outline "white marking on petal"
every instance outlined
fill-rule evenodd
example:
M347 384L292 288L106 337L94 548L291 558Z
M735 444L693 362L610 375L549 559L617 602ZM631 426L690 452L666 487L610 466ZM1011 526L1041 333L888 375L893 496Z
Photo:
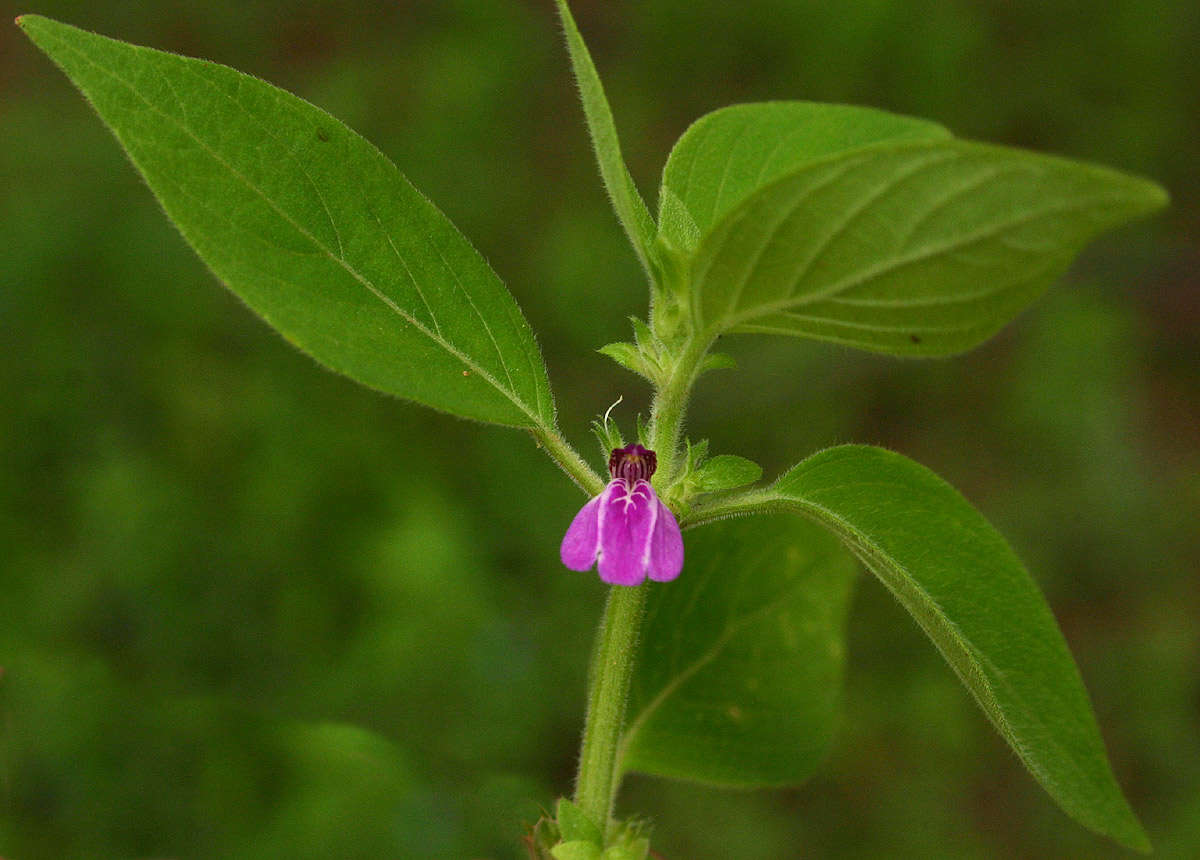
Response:
M604 536L608 504L618 485L624 486L624 482L618 478L610 481L601 494L597 522L597 550L596 555L597 563L603 557Z
M639 481L637 487L639 488L644 485L648 493L647 500L649 504L651 517L650 525L647 531L641 558L641 566L644 573L648 571L652 543L661 503L654 492L650 484L644 481Z

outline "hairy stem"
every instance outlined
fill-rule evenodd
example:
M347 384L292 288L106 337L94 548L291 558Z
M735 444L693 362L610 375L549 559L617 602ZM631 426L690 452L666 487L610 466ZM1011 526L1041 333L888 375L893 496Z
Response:
M598 495L603 489L605 482L587 463L578 452L555 431L543 428L537 428L530 431L539 445L581 489L590 496Z
M754 489L699 504L678 518L681 528L685 529L722 519L759 513L767 513L785 508L777 493L771 487Z
M662 487L668 485L674 476L675 464L687 403L704 358L712 341L709 337L689 336L667 380L656 392L651 411L650 448L656 452L658 461L657 486Z
M584 813L603 829L607 829L618 784L616 761L644 611L647 587L642 585L635 587L613 586L610 590L604 616L597 634L591 663L587 712L574 800Z
M598 632L591 663L587 712L576 786L575 803L601 828L607 829L619 785L618 752L624 726L625 710L636 659L647 589L643 584L636 587L611 587L603 620ZM689 339L665 383L657 390L651 411L650 446L658 456L657 486L665 486L672 480L687 400L711 340Z

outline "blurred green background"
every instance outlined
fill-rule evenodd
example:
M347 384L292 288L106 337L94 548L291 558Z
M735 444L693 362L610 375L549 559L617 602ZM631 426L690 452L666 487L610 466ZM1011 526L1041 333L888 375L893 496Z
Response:
M297 354L218 285L168 224L113 140L58 71L12 27L0 29L0 855L5 857L516 858L521 827L570 787L582 717L586 656L605 593L596 577L561 570L555 546L582 497L523 434L462 422L361 389ZM975 353L945 362L898 361L800 341L740 338L728 345L742 366L702 381L689 427L693 437L759 460L770 475L820 447L847 440L889 445L923 462L963 490L1010 538L1047 593L1087 680L1118 776L1163 857L1200 857L1200 256L1200 6L1188 0L963 0L829 4L812 0L575 0L576 11L608 86L633 173L651 200L668 147L694 117L729 102L797 98L867 104L940 120L961 135L1094 160L1159 179L1174 195L1169 213L1102 238L1040 304ZM598 458L585 424L614 400L627 433L647 389L593 349L628 336L627 314L645 314L645 286L600 187L550 0L428 0L417 2L34 0L26 8L116 37L221 62L268 79L324 107L372 140L469 235L509 285L542 342L567 437ZM932 648L882 588L864 576L851 620L844 723L823 771L799 790L737 793L631 778L620 807L652 816L667 859L1117 857L1124 852L1072 824L1023 771Z

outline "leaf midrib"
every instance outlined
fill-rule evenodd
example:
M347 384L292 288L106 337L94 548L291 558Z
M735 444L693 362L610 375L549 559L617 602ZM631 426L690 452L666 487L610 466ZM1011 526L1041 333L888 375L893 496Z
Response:
M739 301L746 284L781 225L794 213L788 211L773 224L771 230L761 243L745 268L737 288L730 297L726 318ZM856 162L847 160L845 164L836 166L830 175L822 178L804 191L807 195L841 179L843 175L856 166ZM722 238L721 249L723 251L736 220L740 221L748 210L744 208L726 216L721 225L729 224L728 230ZM708 264L701 275L696 279L697 285L704 283L719 254L715 252L708 255ZM702 321L700 312L703 302L702 289L695 289L692 303L697 317ZM712 329L721 329L722 325L713 325ZM716 229L722 229L720 224ZM704 239L700 239L703 246Z
M1110 192L1056 207L1049 207L1008 220L965 236L892 258L835 282L819 292L801 297L794 296L755 306L739 314L727 312L720 320L705 323L700 312L703 288L694 290L693 314L699 326L715 334L743 324L756 317L836 297L838 293L860 286L871 279L907 265L913 265L931 257L992 238L1006 230L1043 217L1120 202L1130 202L1130 194L1126 192ZM806 163L756 190L752 196L757 196L769 187L785 183L798 173L822 165L833 167L844 158L847 169L854 166L856 157L869 156L874 152L928 148L956 143L951 139L931 142L922 140L884 141L855 148ZM699 241L697 248L703 247L707 238L723 228L726 232L717 250L706 254L708 266L692 275L698 287L706 282L712 265L729 239L729 232L747 212L749 197L730 212ZM800 197L776 223L776 229L793 214L805 197L842 178L845 171L835 171L831 176L820 179ZM735 307L745 286L770 242L770 234L763 241L745 269L745 275L729 304L730 312ZM806 266L793 281L789 291L793 291L808 273ZM823 242L813 251L810 260L825 253L827 243ZM1094 171L1106 172L1088 165L1074 164L1075 168L1089 168ZM962 152L951 152L950 157L961 156Z
M162 110L149 100L130 82L77 48L43 30L42 35L47 36L58 45L117 82L138 98L150 110L172 124L194 142L218 164L260 198L284 221L349 274L395 314L460 361L510 401L521 412L530 418L537 429L552 430L540 415L531 410L530 406L512 390L500 383L488 370L441 335L430 330L375 286L368 278L297 222L270 197L213 150L186 125ZM229 96L214 88L214 91L228 99L255 122L261 122ZM309 176L337 236L337 231L322 195ZM440 248L433 245L448 270L455 274L446 262ZM174 87L166 77L159 73L159 77L174 93ZM540 407L542 394L535 378L534 385ZM507 364L500 353L501 365L508 375ZM488 334L499 354L498 345L488 328ZM384 227L384 235L392 242L390 232ZM211 87L211 83L200 78L202 82Z
M687 681L719 656L722 652L743 628L760 617L769 614L785 603L805 584L802 577L797 576L777 597L758 607L735 618L728 619L721 633L706 652L677 673L638 714L625 730L621 739L616 759L616 773L623 772L623 762L630 747L640 731L658 709ZM747 564L744 569L754 569L754 565ZM773 548L767 547L764 554Z
M1031 772L1048 789L1059 785L1043 770L1013 730L992 687L997 681L1008 697L1021 706L1029 720L1044 730L1045 726L1036 709L1029 707L1019 693L1004 680L1004 674L988 660L954 622L948 618L940 605L901 564L866 535L838 514L808 498L778 490L777 500L781 505L840 532L856 556L870 569L877 572L879 567L889 569L901 578L924 607L942 625L939 631L928 630L919 617L913 616L930 636L937 648L945 654L942 637L949 639L978 672L975 678L983 689L979 692L966 683L967 690L983 705L984 712ZM1059 743L1055 732L1042 730L1039 734L1042 740L1057 747L1060 766L1064 764L1076 774L1078 785L1092 785L1092 780L1088 779L1073 756ZM949 666L961 677L958 667L947 655ZM893 586L885 578L879 577L886 587L895 593ZM880 484L891 486L887 481Z
M1005 230L1031 222L1043 217L1078 210L1090 209L1100 204L1126 199L1124 195L1114 194L1099 196L1068 205L1049 207L977 231L967 236L923 248L918 251L896 256L838 281L818 292L757 305L753 309L727 318L722 326L729 327L741 324L754 317L787 310L791 307L798 307L837 297L837 294L861 285L874 278L904 267L922 262L932 257L993 238ZM797 281L804 279L804 272Z
M834 223L799 266L787 291L791 295L829 250L876 202L892 193L905 182L928 168L952 159L955 153L935 153L926 159L907 165L886 183L870 190L843 212L840 220ZM808 188L787 207L785 215L775 223L765 238L751 266L747 268L731 298L726 317L736 318L735 310L763 255L774 242L779 233L812 194L838 181L847 173L848 169L833 172L822 181ZM848 161L847 168L857 163Z

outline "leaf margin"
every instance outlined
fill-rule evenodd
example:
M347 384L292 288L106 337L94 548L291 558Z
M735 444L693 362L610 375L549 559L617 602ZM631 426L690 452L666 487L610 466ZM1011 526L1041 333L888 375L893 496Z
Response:
M226 65L120 40L37 14L19 15L14 22L36 46L61 70L116 139L172 225L217 279L288 343L325 368L370 389L456 417L553 435L556 427L556 409L548 375L536 336L506 285L470 241L437 206L430 201L378 147L330 113L295 94L262 79ZM193 230L179 221L126 142L126 136L97 106L93 94L86 89L45 42L52 41L100 69L143 100L147 98L136 88L63 37L78 37L106 47L154 57L155 61L179 63L181 68L207 69L245 81L324 123L324 129L336 129L406 188L438 223L439 227L462 242L491 278L509 304L504 309L510 323L516 320L516 330L526 338L522 359L530 362L535 397L532 403L514 386L507 386L456 345L436 334L372 283L370 279L301 226L258 187L241 177L247 188L255 192L302 236L308 239L401 318L403 324L424 335L465 366L464 374L477 375L529 420L503 420L435 404L375 382L368 382L334 360L317 354L314 348L278 326L265 310L253 304L221 274L201 251ZM208 145L190 129L176 123L180 131L206 150ZM219 90L216 79L201 78L208 85ZM497 344L497 354L506 361Z
M784 511L800 515L829 529L886 586L926 633L1021 762L1063 812L1084 827L1137 852L1148 853L1153 849L1146 833L1117 783L1090 699L1077 666L1044 595L1007 542L958 490L926 467L894 451L875 446L847 444L819 450L788 470L769 488L751 490L729 499L698 506L680 521L685 530L728 517ZM798 495L782 492L780 484L829 458L863 453L891 461L914 471L934 489L948 497L978 525L982 525L993 542L1014 562L1021 576L1028 580L1034 598L1040 602L1050 622L1050 633L1058 642L1085 706L1084 731L1089 733L1108 784L1102 790L1112 792L1108 800L1115 805L1115 821L1105 820L1080 807L1053 785L1039 766L1028 761L1029 751L1010 737L1011 729L1006 720L996 721L987 706L997 704L989 682L982 697L967 679L982 679L983 670L969 665L970 649L962 648L967 664L946 653L938 639L925 626L926 621L905 603L905 588L896 589L876 565L887 567L887 553L873 545L870 538L842 516ZM925 606L937 605L925 595ZM962 639L956 635L955 641L962 647Z
M1030 305L1067 270L1082 249L1101 234L1159 210L1170 201L1167 191L1151 180L1096 163L1009 147L951 137L943 139L916 139L886 140L816 158L761 186L731 209L702 236L694 252L687 259L690 288L690 312L694 328L712 338L724 333L764 333L789 334L893 355L923 357L938 357L962 353L986 341ZM783 331L765 326L761 321L771 315L760 313L748 319L707 321L702 304L705 300L704 280L729 233L743 222L753 220L755 207L770 195L808 171L883 152L931 150L939 147L951 147L979 153L989 153L1048 167L1052 166L1095 176L1130 191L1122 199L1128 203L1127 211L1117 218L1107 216L1107 223L1089 230L1086 237L1059 251L1061 267L1045 276L1042 284L1017 303L1014 309L971 326L955 326L965 333L958 343L942 349L927 338L916 337L885 347L871 345L857 340L809 331ZM817 299L795 301L798 308L836 296L822 294ZM840 288L858 287L870 280L866 279ZM825 251L823 246L814 257Z
M723 523L720 528L745 534L768 533L766 541L744 541L733 550L735 560L751 557L750 572L738 571L741 578L750 575L757 579L767 572L793 568L782 588L763 604L754 606L736 618L726 618L725 629L705 644L705 650L661 687L652 686L653 693L634 714L649 653L640 654L630 698L630 708L617 750L617 777L632 772L716 787L737 789L780 788L800 785L811 777L830 753L841 711L846 663L845 633L855 588L860 577L859 563L836 540L813 523L798 520L779 529L777 523ZM772 775L765 775L760 749L755 773L732 776L727 767L710 765L702 775L680 763L680 757L658 751L653 762L636 758L641 729L662 717L660 710L711 663L722 658L727 648L738 643L747 620L761 616L777 618L777 612L797 609L812 612L804 603L807 589L817 585L826 587L828 618L821 615L818 639L828 633L831 651L819 654L820 670L832 676L820 714L806 713L807 728L788 762L792 769L784 775L777 764L771 766ZM684 598L683 586L678 583L651 591L642 633L648 637L653 634L655 613L664 605ZM696 583L694 591L687 597L693 607L711 587L711 579ZM794 666L799 654L787 653L780 664ZM706 562L709 578L717 571L712 562ZM795 554L799 546L808 552L797 560ZM704 540L714 540L715 532L709 532ZM776 557L776 551L785 552L786 558ZM709 739L710 745L726 743Z
M653 284L657 281L659 268L654 242L657 234L657 224L634 181L623 156L614 117L596 66L566 0L555 0L577 84L591 141L603 182L615 212L643 269Z

